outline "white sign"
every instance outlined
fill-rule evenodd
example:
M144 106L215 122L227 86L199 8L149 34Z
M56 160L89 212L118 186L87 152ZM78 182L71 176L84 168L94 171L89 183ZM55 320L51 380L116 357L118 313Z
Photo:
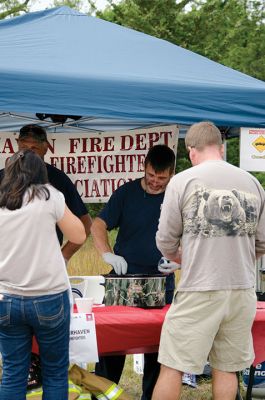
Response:
M248 171L265 171L265 129L257 128L241 128L240 133L240 167Z
M126 182L143 176L144 168L144 159L150 147L157 144L166 144L177 153L178 136L179 128L175 125L169 125L128 131L85 133L75 132L59 134L48 134L49 149L45 157L45 161L53 165L67 174L73 182L81 196L84 203L89 203L106 202L114 191L120 186ZM0 168L4 168L6 160L11 155L17 150L17 133L1 133L0 138Z
M78 364L83 363L98 362L98 352L96 334L95 327L94 314L92 313L87 314L83 313L75 313L71 315L70 331L70 335L69 354L70 362Z

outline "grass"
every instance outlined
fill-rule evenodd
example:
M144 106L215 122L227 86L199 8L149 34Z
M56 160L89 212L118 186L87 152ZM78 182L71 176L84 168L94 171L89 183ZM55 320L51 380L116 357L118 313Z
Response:
M68 271L69 275L90 275L94 276L108 273L110 271L110 267L104 263L104 262L93 245L92 239L88 238L86 242L76 254L71 259L68 265ZM121 378L120 385L134 400L139 400L141 396L141 388L142 376L134 372L133 367L133 356L130 355L126 357L125 367ZM211 390L211 383L208 379L200 382L196 389L184 385L181 400L208 400L212 399ZM111 231L110 238L110 242L113 243L115 239L116 233ZM89 365L90 370L94 368L94 365ZM176 283L178 280L180 275L176 275Z
M93 245L91 237L89 237L83 246L79 250L71 259L68 264L68 271L69 275L89 275L93 276L105 274L109 272L111 268L106 264L104 262Z
M127 355L125 365L121 379L118 385L129 395L130 395L133 400L140 400L141 396L142 375L136 373L133 368L133 355ZM211 382L208 380L203 380L198 384L197 388L193 388L183 385L181 400L212 400L211 389ZM89 364L89 371L94 371L94 364Z
M133 369L133 356L131 355L126 357L126 361L125 366L120 383L120 386L135 400L139 400L141 395L141 391L142 375L136 374ZM181 400L209 400L212 398L211 393L211 382L205 380L200 383L197 388L192 388L184 385L182 393Z

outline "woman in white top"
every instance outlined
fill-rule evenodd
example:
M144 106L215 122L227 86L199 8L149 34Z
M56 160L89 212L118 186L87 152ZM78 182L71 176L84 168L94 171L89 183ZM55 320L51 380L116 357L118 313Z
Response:
M68 400L69 334L70 314L70 307L68 294L69 282L64 261L56 234L56 223L69 241L81 245L86 239L83 223L66 207L63 194L48 184L45 162L36 154L30 150L20 150L8 160L0 189L0 350L3 360L3 373L0 391L0 400L25 400L31 355L32 337L35 336L39 346L43 386L43 400Z

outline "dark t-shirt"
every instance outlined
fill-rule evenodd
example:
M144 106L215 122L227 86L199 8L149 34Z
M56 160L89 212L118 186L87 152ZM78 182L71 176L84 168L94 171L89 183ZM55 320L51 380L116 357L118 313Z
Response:
M114 192L105 206L98 216L105 221L108 231L118 227L119 229L114 249L115 254L124 257L128 264L128 274L149 274L151 275L159 273L157 266L158 262L162 255L156 246L155 238L157 230L161 207L164 197L164 193L156 194L149 194L144 191L142 187L139 179L129 182L123 185ZM174 273L167 278L167 289L174 289Z
M71 211L79 218L84 215L88 213L87 209L82 200L75 186L67 175L63 172L55 167L51 165L46 163L47 170L49 182L58 190L64 194L66 204ZM63 235L59 228L56 226L58 239L61 246L63 241ZM0 172L0 183L2 179L4 174L4 168Z
M75 186L68 176L63 172L55 167L51 165L46 163L49 181L51 184L53 186L64 194L66 204L73 214L80 218L81 216L86 215L88 211L79 194ZM63 240L63 235L57 226L57 235L61 246Z

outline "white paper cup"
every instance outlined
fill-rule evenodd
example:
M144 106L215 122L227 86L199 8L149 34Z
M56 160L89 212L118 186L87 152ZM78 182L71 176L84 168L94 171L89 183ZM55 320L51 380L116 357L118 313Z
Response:
M84 298L75 298L75 300L77 308L78 313L90 313L92 312L92 308L94 299L92 298L86 298L82 297Z

